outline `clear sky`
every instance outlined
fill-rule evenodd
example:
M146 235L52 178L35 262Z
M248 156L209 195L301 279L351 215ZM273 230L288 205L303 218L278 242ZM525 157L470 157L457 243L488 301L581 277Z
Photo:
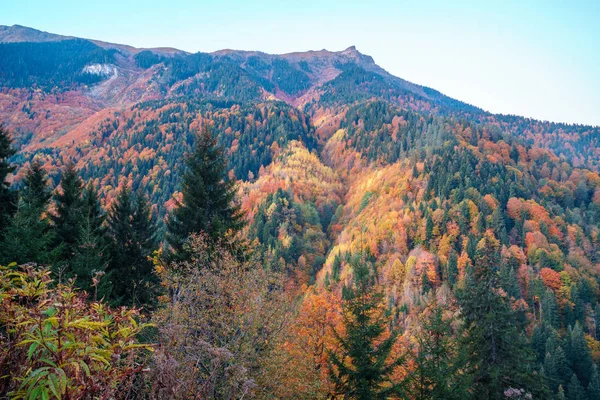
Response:
M139 1L117 0L0 0L0 25L19 24L50 32L146 47L170 46L193 52L228 48L278 53L314 49L342 50L354 44L361 52L372 56L378 64L393 74L413 82L434 88L450 96L496 113L517 114L544 120L600 125L600 0L544 1L483 1L321 0L269 0L259 1L153 0Z

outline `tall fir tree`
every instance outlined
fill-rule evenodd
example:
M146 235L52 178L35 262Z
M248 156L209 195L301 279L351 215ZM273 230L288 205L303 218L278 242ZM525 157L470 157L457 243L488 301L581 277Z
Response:
M106 235L106 230L103 224L105 218L100 203L97 190L90 182L84 189L81 199L81 210L83 217L80 234L77 242L74 247L74 252L71 263L73 273L77 278L76 282L77 286L89 292L93 289L95 298L100 298L108 296L111 290L108 279L104 279L104 275L109 261L109 250L108 241ZM94 279L100 280L95 284Z
M217 241L221 238L230 230L234 233L240 230L244 225L240 207L234 204L235 190L235 185L233 181L228 179L226 162L223 149L219 146L209 127L205 125L196 139L195 149L187 158L185 171L182 184L182 199L173 210L167 220L167 232L166 239L171 248L171 255L174 260L183 260L189 257L183 246L191 233L205 232L211 240Z
M156 237L156 226L147 200L141 193L134 197L129 188L124 186L119 192L110 209L107 220L109 233L112 241L110 255L111 259L108 270L108 278L112 287L110 299L114 305L122 305L149 306L153 300L157 284L157 278L153 272L153 265L150 259L153 251L157 248Z
M26 174L23 187L20 192L17 212L6 230L1 246L2 258L4 262L12 262L23 263L32 262L45 264L53 259L50 249L53 239L53 235L47 215L49 202L51 197L51 190L48 185L47 175L39 161L35 160L30 166Z
M9 189L9 184L6 177L15 170L15 167L8 162L8 159L15 154L15 150L11 146L11 139L7 130L4 126L0 125L0 240L2 237L3 231L7 228L16 209L16 205L17 199L16 194Z
M579 380L576 375L577 374L573 374L569 383L567 387L566 398L568 400L587 400L587 397L584 388Z
M461 400L469 397L470 378L465 372L466 355L459 346L452 327L452 319L444 316L444 307L438 304L433 294L432 303L426 308L425 313L430 313L422 319L420 332L415 337L418 347L413 363L415 367L411 383L413 397L420 400L435 399Z
M71 263L75 253L75 249L80 240L83 227L84 217L82 207L82 203L83 183L73 163L70 163L62 170L60 182L60 188L56 190L53 197L55 204L55 212L52 218L55 234L55 245L57 253L56 268L64 268L67 275L73 274Z
M535 357L522 333L524 328L519 323L500 287L498 268L500 259L499 254L500 242L488 231L477 245L475 252L475 260L466 278L465 286L458 293L465 324L465 330L462 340L462 344L469 355L468 368L473 377L472 389L474 398L501 399L505 390L510 388L523 389L535 397L544 395L545 391L535 370Z
M574 327L569 330L569 345L566 354L571 364L573 371L577 376L583 386L588 386L593 365L593 361L590 349L584 334L583 329L577 321Z
M343 336L334 331L336 337L339 344L339 352L329 352L329 362L330 378L335 386L335 395L350 399L358 399L363 400L385 398L396 396L403 396L405 391L404 382L396 382L391 379L395 370L405 362L405 356L395 358L391 356L393 347L397 340L398 331L391 331L385 338L386 330L390 322L385 312L383 301L383 295L376 287L370 265L363 261L353 261L354 278L351 286L345 287L343 292L342 319L346 332Z
M589 400L600 400L600 375L598 371L598 367L595 363L590 374L590 379L589 383L587 387L587 395Z

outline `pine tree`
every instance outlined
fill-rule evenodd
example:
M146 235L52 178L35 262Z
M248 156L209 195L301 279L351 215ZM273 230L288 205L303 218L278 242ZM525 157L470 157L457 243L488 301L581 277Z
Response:
M141 193L134 197L128 187L124 186L119 192L110 209L107 221L112 242L110 255L111 259L108 270L108 279L112 284L111 299L113 304L120 305L148 305L152 302L156 288L156 277L153 272L153 265L149 258L157 247L155 238L156 228L147 199Z
M0 124L0 240L3 232L9 224L16 208L16 198L15 194L9 190L9 184L7 181L7 176L14 171L15 167L8 162L8 158L15 154L15 150L11 148L11 140L7 130Z
M343 337L334 330L340 348L339 352L329 352L329 361L330 377L335 386L336 395L342 395L346 398L363 400L381 398L387 398L393 395L403 395L403 382L393 382L391 377L395 369L404 363L404 357L390 359L392 349L397 339L398 332L394 331L390 332L389 337L383 339L389 320L383 308L383 295L374 285L370 266L364 262L353 262L354 276L354 281L351 287L344 287L343 296L343 322L345 329L345 333Z
M55 236L55 245L58 254L57 267L65 266L67 275L72 273L70 264L75 252L75 248L80 240L83 222L82 201L83 183L78 174L73 163L69 163L63 170L60 182L60 190L55 192L54 197L56 211L52 218L54 224Z
M502 399L504 390L509 388L524 389L535 397L544 392L544 388L540 387L534 362L535 357L522 334L522 329L506 298L501 294L498 270L500 244L489 231L482 240L477 244L474 263L466 278L465 286L458 293L465 324L465 333L462 339L462 345L469 356L468 368L473 376L473 398Z
M459 347L453 335L452 320L444 317L444 309L435 302L435 295L433 302L426 311L431 313L421 321L421 331L416 337L418 345L418 350L414 360L415 368L412 381L412 389L414 398L422 400L429 399L455 399L459 400L469 398L468 391L470 384L470 378L464 374L465 360L464 354Z
M564 389L562 385L559 385L558 390L556 396L556 400L566 400L566 395Z
M573 374L570 380L567 388L566 399L569 400L587 400L585 391L579 380L575 374Z
M176 260L185 260L188 256L183 246L191 233L205 232L215 243L230 230L235 233L244 225L239 207L233 203L235 194L234 181L228 180L223 148L219 147L209 128L205 126L197 138L194 152L188 156L182 186L182 199L171 213L167 221L167 242L171 246L172 258Z
M133 278L133 286L134 290L133 297L135 305L150 305L155 299L159 283L159 279L154 272L154 266L150 259L154 251L158 249L157 228L155 218L147 198L140 192L135 196L134 213L132 218L132 222L134 241L138 255L138 260Z
M590 381L587 387L587 395L589 400L600 400L600 376L597 365L594 364L590 376Z
M557 329L560 328L560 319L558 313L558 307L555 294L549 289L547 289L544 294L542 298L542 315L543 321L549 323L553 327Z
M98 197L97 189L91 183L84 189L81 200L81 211L83 215L83 219L80 234L77 242L74 247L74 254L71 263L73 274L77 276L76 285L81 288L89 292L92 290L93 280L95 277L101 281L94 286L95 297L101 298L109 295L111 290L108 279L102 279L105 273L109 260L109 247L106 235L106 231L103 225L104 218Z
M27 172L24 181L24 185L20 194L17 212L6 230L1 246L2 258L4 262L10 262L25 263L29 262L46 263L51 260L50 246L53 241L53 237L48 219L46 215L51 194L46 173L38 161L34 161Z
M459 272L458 269L458 258L456 253L452 248L448 256L447 269L447 277L450 287L454 286L457 280Z
M570 360L573 371L575 373L585 387L589 383L593 362L590 349L581 326L577 321L574 327L570 330L569 341L569 348L567 354L567 358Z
M559 345L554 351L547 351L544 363L544 369L546 376L548 379L548 386L553 390L557 390L558 385L567 385L572 372L567 359L563 350Z

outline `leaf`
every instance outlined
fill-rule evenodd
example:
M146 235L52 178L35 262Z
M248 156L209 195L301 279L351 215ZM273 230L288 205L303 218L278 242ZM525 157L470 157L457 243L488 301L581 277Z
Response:
M33 354L37 348L40 344L41 343L36 341L31 344L28 350L28 359L31 359L33 355Z
M80 362L81 368L85 371L86 375L86 376L90 377L91 375L89 367L83 360L81 361Z
M49 307L45 312L45 313L48 317L52 317L56 314L57 310L57 308L55 307Z

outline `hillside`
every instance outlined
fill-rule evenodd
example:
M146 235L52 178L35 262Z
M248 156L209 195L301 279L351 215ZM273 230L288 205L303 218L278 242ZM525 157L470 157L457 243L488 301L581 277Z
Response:
M299 308L310 315L309 305L340 303L344 289L356 274L356 256L362 253L375 267L375 280L384 293L386 308L394 325L402 328L403 340L410 342L422 331L422 319L436 294L442 304L453 308L482 257L483 247L498 248L494 269L500 283L494 288L518 315L520 330L535 351L536 373L543 367L552 393L572 378L549 368L553 355L545 350L569 344L575 328L583 331L592 361L600 363L600 186L600 127L554 123L515 116L496 115L390 74L353 46L341 51L320 50L276 55L257 52L229 50L191 54L171 48L146 49L51 34L15 25L0 28L0 120L10 132L18 153L9 160L19 166L11 182L20 189L28 166L38 159L57 187L63 167L73 161L81 178L99 186L102 205L107 210L125 185L147 196L158 219L159 240L164 238L164 218L180 201L185 156L193 149L197 133L209 125L228 158L228 178L237 182L237 199L248 223L241 233L250 241L262 265L284 275L291 294L308 300ZM568 359L569 367L586 388L593 380L591 371L580 370L575 358ZM299 349L289 345L291 355Z

